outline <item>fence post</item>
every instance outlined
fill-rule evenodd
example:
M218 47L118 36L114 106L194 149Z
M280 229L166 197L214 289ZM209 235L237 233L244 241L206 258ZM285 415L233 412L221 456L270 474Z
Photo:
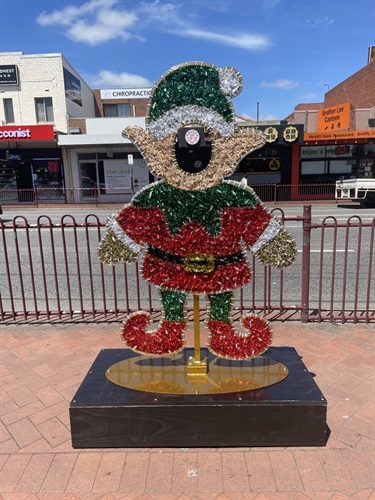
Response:
M302 290L301 295L301 322L305 323L309 321L309 301L310 267L311 234L311 205L303 205L303 235L302 258L302 281L301 286Z

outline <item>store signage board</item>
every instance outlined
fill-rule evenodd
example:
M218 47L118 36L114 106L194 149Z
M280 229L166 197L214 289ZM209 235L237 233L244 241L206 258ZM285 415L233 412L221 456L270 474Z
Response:
M344 130L350 128L350 103L346 102L329 107L318 110L317 117L317 132L330 132Z
M347 139L367 139L365 138L375 139L375 130L367 129L369 130L360 130L344 131L330 132L314 133L316 132L310 133L304 133L304 141L332 140Z
M125 193L131 191L131 177L132 171L130 166L123 160L107 160L103 162L104 166L105 187L107 193L112 191L119 193Z
M266 142L270 144L286 145L287 144L297 144L303 141L303 125L299 124L294 124L278 125L265 125L245 127L240 127L245 129L250 128L256 128L264 132L266 138Z
M101 89L100 93L101 99L142 99L146 98L147 99L150 97L152 88L128 88L122 89L116 88L118 89Z
M149 183L149 175L147 165L144 159L135 158L132 165L124 159L104 160L104 172L106 193L114 192L119 193L126 193L136 191L145 186Z
M54 129L53 125L26 125L22 126L0 126L0 142L9 141L55 141L55 136Z
M3 85L18 85L19 83L18 73L18 69L16 65L0 65L0 86Z

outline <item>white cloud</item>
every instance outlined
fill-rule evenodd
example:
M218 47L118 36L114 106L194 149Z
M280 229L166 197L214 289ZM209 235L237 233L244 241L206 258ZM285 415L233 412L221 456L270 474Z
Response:
M43 26L59 25L68 26L75 22L79 17L90 14L101 8L105 8L109 9L116 4L119 0L88 0L90 1L79 6L69 5L60 10L55 10L49 14L44 11L37 17L36 21Z
M44 12L38 16L37 22L43 26L59 25L66 28L66 36L74 42L82 42L94 46L117 38L121 38L125 40L135 37L139 38L132 32L132 28L137 25L138 19L136 13L114 8L118 0L90 0L90 1L78 7L69 5L59 11L55 10L50 14Z
M317 99L318 97L321 98L318 95L312 92L309 92L304 94L299 97L300 102L306 101L313 100Z
M272 11L277 4L278 4L280 0L264 0L263 3L263 10L266 12Z
M68 5L60 10L55 10L50 13L42 12L35 20L42 26L61 26L65 31L65 36L75 42L80 42L93 46L115 39L127 40L133 38L144 41L143 37L138 34L138 30L144 29L159 31L188 38L194 38L228 46L251 50L263 49L271 45L268 36L251 33L226 33L201 29L193 23L186 9L186 5L175 3L162 3L158 0L133 4L131 10L125 10L118 7L119 0L90 0L80 6ZM186 11L180 14L182 6Z
M237 47L251 50L256 49L262 49L268 47L270 43L266 36L254 35L243 33L238 33L231 35L225 35L221 33L217 33L195 29L187 29L184 31L176 32L177 35L190 37L216 42L223 45Z
M108 70L101 70L98 75L89 77L88 78L92 84L94 86L98 88L113 87L133 88L148 87L152 87L153 83L148 80L148 79L141 76L125 72L119 73Z
M300 84L298 81L286 79L277 79L276 81L270 82L262 81L260 85L261 87L266 88L277 88L283 90L288 90L293 89L299 86Z
M334 24L334 19L331 18L327 16L323 17L325 18L306 19L306 24L313 28L316 28L322 26L330 26L333 22Z
M263 122L264 121L276 121L280 119L274 114L270 114L266 115L260 114L259 117L259 121ZM246 113L242 113L240 116L244 118L247 118L251 120L256 122L257 121L257 117L253 115L250 115Z
M67 32L67 36L73 41L86 43L90 45L97 45L104 42L118 38L126 40L135 36L130 30L137 21L136 14L124 12L99 10L96 17L96 21L91 24L88 22L83 20L79 20L71 26Z

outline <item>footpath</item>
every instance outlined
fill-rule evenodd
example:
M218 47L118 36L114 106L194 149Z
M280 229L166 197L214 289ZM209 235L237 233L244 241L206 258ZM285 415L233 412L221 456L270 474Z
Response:
M5 500L68 500L111 499L204 500L248 499L267 500L342 499L375 500L375 408L375 372L374 368L375 324L340 324L320 323L302 324L298 321L276 321L272 324L274 331L274 345L294 347L311 373L328 402L327 424L331 433L325 447L235 448L211 448L157 449L153 448L119 449L72 449L69 424L69 404L100 350L104 348L121 348L120 323L0 324L0 499Z

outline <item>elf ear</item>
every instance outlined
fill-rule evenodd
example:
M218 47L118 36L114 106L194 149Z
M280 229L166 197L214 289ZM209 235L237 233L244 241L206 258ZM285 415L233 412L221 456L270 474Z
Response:
M130 126L123 130L121 135L125 138L131 140L137 147L144 142L148 137L148 133L143 129L137 126Z
M147 163L151 172L157 176L164 177L173 163L174 151L173 146L175 139L175 135L173 134L162 140L159 140L155 138L142 128L135 126L129 126L122 132L122 136L129 139L138 149Z

